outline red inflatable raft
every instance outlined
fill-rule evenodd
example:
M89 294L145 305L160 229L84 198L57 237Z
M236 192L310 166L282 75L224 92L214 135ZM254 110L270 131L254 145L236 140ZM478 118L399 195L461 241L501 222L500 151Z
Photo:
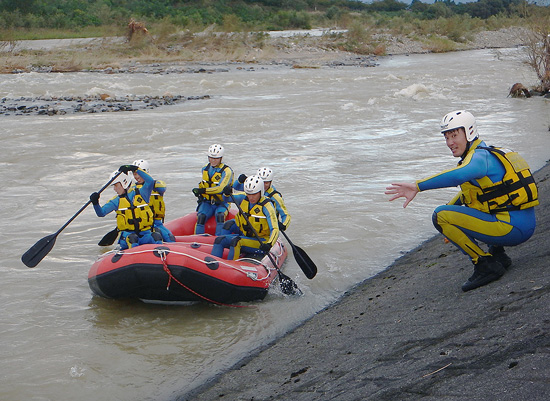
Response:
M210 255L215 236L211 235L192 235L197 215L193 213L164 224L176 237L176 243L149 244L122 251L113 250L102 255L92 266L89 272L88 281L91 290L97 295L108 298L135 298L146 302L163 303L174 303L204 301L220 304L231 304L242 302L260 300L265 297L271 284L277 278L277 272L267 254L262 260L247 258L232 261ZM287 256L287 249L282 242L278 241L271 251L272 258L280 269ZM213 233L215 229L215 222L212 218L206 225L206 232ZM231 212L228 218L232 218L235 212Z

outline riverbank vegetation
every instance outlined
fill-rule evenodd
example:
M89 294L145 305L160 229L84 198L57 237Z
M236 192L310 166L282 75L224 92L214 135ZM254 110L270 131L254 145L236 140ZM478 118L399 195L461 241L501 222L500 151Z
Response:
M202 31L205 27L214 25L226 31L258 31L292 29L310 29L314 27L344 27L356 21L373 23L382 27L395 25L394 18L422 26L419 22L460 17L468 17L482 24L502 23L502 18L507 19L525 18L530 10L546 8L530 4L524 0L483 0L458 4L451 0L437 1L430 5L417 0L407 3L394 0L380 0L369 3L353 0L124 0L117 1L103 0L3 0L0 4L0 25L5 35L8 30L12 31L15 39L25 39L38 38L43 35L78 33L88 35L104 36L121 29L120 22L132 18L143 21L148 25L172 26L178 30Z
M0 4L0 47L3 71L55 64L60 71L94 68L131 61L143 63L185 61L260 61L282 54L306 49L327 52L343 51L364 55L382 55L387 53L388 41L396 40L420 43L425 52L444 52L467 48L476 33L511 27L539 27L537 35L525 40L532 41L534 52L531 62L534 68L538 68L542 77L549 75L544 57L540 57L540 38L550 27L550 9L522 0L480 0L468 3L456 3L451 0L444 0L429 4L414 0L409 4L394 0L380 0L369 3L351 0L55 0L3 0ZM62 49L47 51L16 50L18 41L29 39L75 38L92 37L104 38L99 45L74 50ZM265 31L314 28L333 30L319 37L305 36L286 38L273 38ZM132 20L139 22L144 29L130 32L128 23ZM114 37L127 37L124 41L108 39Z
M481 0L469 3L458 3L448 0L428 4L415 0L410 4L393 0L381 0L368 3L352 0L137 0L110 1L106 0L3 0L0 4L0 39L7 40L40 39L78 37L100 37L124 34L125 23L132 18L142 21L149 27L161 32L187 30L194 32L203 31L206 27L215 26L217 31L231 32L323 28L348 28L359 23L369 28L397 30L402 33L416 29L429 32L434 29L443 29L443 34L449 31L452 40L460 39L459 22L470 19L468 24L461 28L465 31L473 29L492 29L525 19L528 15L546 8L530 4L523 0Z

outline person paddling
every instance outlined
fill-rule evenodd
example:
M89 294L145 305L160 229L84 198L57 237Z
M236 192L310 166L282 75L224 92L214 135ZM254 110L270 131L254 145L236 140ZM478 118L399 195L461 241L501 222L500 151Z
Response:
M262 167L257 171L257 175L264 181L264 195L272 201L277 213L280 230L285 231L288 227L291 221L291 217L287 209L281 193L277 191L272 184L274 172L270 167ZM241 174L233 185L233 189L239 191L243 191L243 184L247 177L245 174Z
M164 181L158 180L154 180L154 186L150 198L149 205L154 215L153 232L158 232L162 237L163 242L175 242L175 238L168 228L164 227L165 209L164 195L166 191L166 185ZM139 159L134 161L133 165L149 174L150 172L148 160ZM145 181L137 171L132 173L136 182L136 187L141 191Z
M275 209L272 203L264 194L264 182L259 176L253 175L244 180L244 193L240 192L233 194L231 186L227 186L224 190L224 195L229 196L231 200L239 206L239 211L234 219L228 221L223 225L222 235L216 238L211 254L222 258L224 248L230 248L228 259L239 259L241 251L248 254L267 254L278 238L279 232L277 217Z
M116 210L117 227L121 234L118 244L122 250L134 247L138 245L153 243L161 244L163 241L159 238L154 240L151 229L153 225L153 213L148 204L154 183L153 178L146 172L133 165L123 165L110 176L112 177L118 175L112 183L114 189L117 195L102 206L99 203L100 195L97 191L90 195L90 200L98 217L103 217ZM144 179L144 183L140 189L134 187L129 189L133 181L130 172L136 172L140 177Z
M454 157L460 158L457 167L412 183L393 183L386 188L386 194L391 195L390 201L405 197L404 208L414 199L418 192L439 188L460 186L461 191L447 204L435 209L432 218L435 228L470 258L474 266L474 272L462 286L462 291L469 291L499 279L513 262L505 252L504 247L518 245L528 240L532 235L536 226L534 206L538 205L538 191L529 167L525 160L517 153L507 149L488 147L479 137L475 118L469 111L459 110L445 115L441 121L441 131ZM478 241L488 245L488 251L484 250L478 245Z

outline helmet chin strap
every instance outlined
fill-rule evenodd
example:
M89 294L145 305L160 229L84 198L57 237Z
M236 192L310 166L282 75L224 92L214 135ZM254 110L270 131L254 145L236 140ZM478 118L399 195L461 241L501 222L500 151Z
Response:
M461 162L464 159L468 152L470 148L471 144L471 142L468 142L466 148L464 152L461 156Z
M468 141L467 144L466 148L464 152L461 156L461 159L459 163L460 165L468 153L471 147L471 144L478 139L480 138L478 137L477 137L472 140L473 141Z
M471 142L467 142L467 144L464 153L459 157L461 158L458 164L458 165L462 164L462 163L464 159L468 153L470 149L472 141Z

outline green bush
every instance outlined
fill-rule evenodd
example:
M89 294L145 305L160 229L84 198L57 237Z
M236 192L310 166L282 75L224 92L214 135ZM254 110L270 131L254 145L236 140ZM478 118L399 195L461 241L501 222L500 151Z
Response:
M429 4L416 0L409 4L396 0L376 0L370 3L354 0L120 0L1 0L0 5L0 28L35 30L40 28L66 30L77 32L93 27L118 25L123 30L131 16L152 26L166 20L177 26L197 31L214 24L226 30L309 29L313 26L350 28L356 21L365 25L391 29L394 33L418 32L430 32L430 22L434 22L433 26L443 25L438 20L443 19L470 18L470 27L458 28L457 22L451 22L444 28L447 35L455 40L463 40L464 36L459 30L478 29L484 24L486 29L496 29L533 14L550 13L549 7L543 7L520 0L480 0L468 3L456 3L452 0L444 0Z

